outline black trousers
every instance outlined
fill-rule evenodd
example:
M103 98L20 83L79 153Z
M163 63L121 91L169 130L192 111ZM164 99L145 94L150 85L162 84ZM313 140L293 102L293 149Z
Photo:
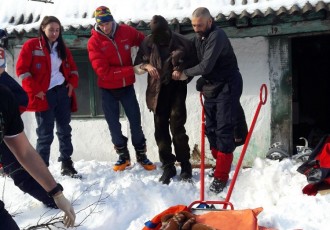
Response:
M24 192L27 193L43 203L47 206L55 208L56 205L53 199L47 195L47 192L39 184L21 165L17 160L13 154L9 149L3 141L0 145L1 161L3 165L4 172L12 178L14 182L14 184Z
M214 148L224 153L233 153L236 147L234 134L236 125L238 121L239 113L242 117L242 109L240 103L240 97L242 93L243 82L240 74L237 70L237 72L233 72L228 83L224 85L222 91L214 98L206 98L204 102L205 116L206 120L205 133L207 137L210 144L211 149Z
M158 97L158 101L156 111L154 115L155 135L155 139L158 145L160 161L162 162L163 166L174 163L175 161L182 162L189 161L190 157L189 139L186 133L185 125L187 117L186 104L185 104L187 93L187 83L183 81L175 81L171 80L168 84L162 86ZM175 156L172 151L172 143L173 143Z
M7 211L4 207L4 203L0 200L0 229L7 230L19 230L19 228L15 221L14 221L12 217Z

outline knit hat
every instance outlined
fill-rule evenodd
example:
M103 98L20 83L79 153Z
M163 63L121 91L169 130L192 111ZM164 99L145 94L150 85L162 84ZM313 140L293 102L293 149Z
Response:
M98 7L95 11L94 14L96 21L98 24L112 21L114 20L112 15L108 7L102 6Z
M6 66L6 62L5 53L4 49L0 47L0 68L5 68Z

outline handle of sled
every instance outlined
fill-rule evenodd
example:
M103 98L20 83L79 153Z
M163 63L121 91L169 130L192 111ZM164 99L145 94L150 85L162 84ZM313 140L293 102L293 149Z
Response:
M202 108L202 113L201 117L202 121L201 128L201 161L200 170L201 168L200 177L200 200L203 201L204 199L204 185L205 167L205 112L203 100L203 95L204 94L200 93L200 100Z
M246 139L240 156L231 182L228 191L225 201L225 202L229 202L239 171L245 155L249 142L259 114L261 107L261 106L265 104L267 100L267 94L268 92L266 84L262 84L261 88L260 89L260 100L257 108L252 122L248 133ZM224 204L224 209L226 209L227 205L228 204Z
M219 211L224 209L215 209L213 205L216 204L224 205L229 206L231 210L234 210L234 207L232 203L231 202L221 201L193 201L188 207L189 210L197 210L214 211ZM197 205L197 208L193 208L194 205Z

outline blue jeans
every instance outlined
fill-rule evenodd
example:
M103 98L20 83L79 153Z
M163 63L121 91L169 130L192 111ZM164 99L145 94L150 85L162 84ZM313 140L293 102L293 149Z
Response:
M106 120L111 134L112 142L116 147L120 147L127 146L127 138L122 133L120 120L120 102L124 109L126 115L129 121L133 145L136 150L144 149L146 140L143 131L142 131L140 110L133 85L118 89L107 89L101 88L102 101L102 105Z
M36 112L35 115L38 127L37 126L36 132L38 137L36 149L45 162L48 167L49 163L50 153L50 148L54 138L54 126L56 121L57 136L59 141L59 147L60 155L57 161L62 161L69 160L73 152L73 148L71 140L71 133L72 129L70 125L71 119L71 99L68 95L68 90L65 85L61 85L53 88L47 91L46 95L49 106L48 110L40 112Z

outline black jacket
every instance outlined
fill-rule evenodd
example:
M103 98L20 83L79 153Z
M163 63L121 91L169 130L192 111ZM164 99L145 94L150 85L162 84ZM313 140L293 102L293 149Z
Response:
M210 30L204 37L199 37L195 36L193 39L197 52L199 64L191 68L185 70L184 73L188 76L194 76L201 75L207 80L219 82L226 81L229 76L234 72L239 70L238 67L236 56L231 45L230 41L224 31L220 28L213 24Z

